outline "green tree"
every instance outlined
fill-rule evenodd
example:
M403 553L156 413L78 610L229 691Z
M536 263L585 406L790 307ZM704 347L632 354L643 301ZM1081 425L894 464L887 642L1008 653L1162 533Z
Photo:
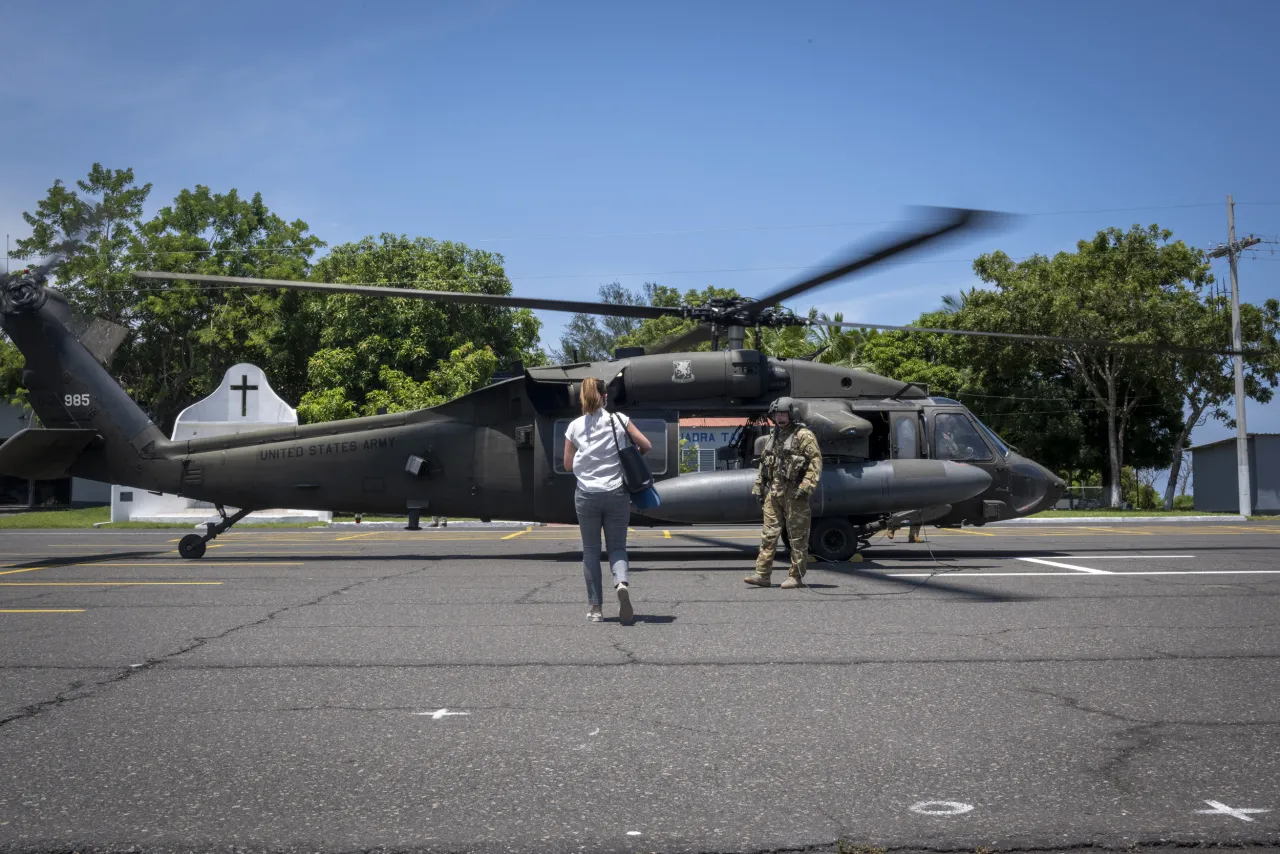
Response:
M490 379L497 365L497 358L490 348L477 349L469 343L458 348L420 383L415 381L400 371L384 367L380 373L383 388L369 393L365 415L382 410L389 412L407 411L431 407L463 395L487 383Z
M26 405L26 391L21 385L21 378L24 362L21 352L6 338L0 338L0 402L22 406Z
M135 186L132 169L112 170L95 163L87 178L69 190L59 179L25 219L32 227L32 236L18 241L19 257L59 256L51 277L80 313L101 317L126 327L130 334L111 362L114 374L167 432L180 409L210 393L226 368L241 360L262 364L286 398L300 396L315 322L304 309L309 297L281 292L209 287L185 282L161 284L132 277L135 268L293 279L305 278L312 253L324 243L309 233L303 221L288 223L268 210L260 195L244 200L235 190L219 195L202 186L183 192L145 223L141 212L152 185Z
M135 334L126 349L127 359L116 369L127 388L150 406L154 418L167 430L181 409L212 392L227 368L241 361L261 366L284 399L299 400L305 388L308 357L316 348L324 321L323 298L291 291L211 286L178 280L165 284L133 279ZM138 269L296 280L306 279L314 253L325 245L302 220L287 221L270 210L259 193L246 200L235 189L219 194L199 184L192 190L182 190L173 201L140 227L129 257Z
M816 360L822 363L864 370L871 370L870 364L863 358L862 349L867 337L867 331L862 329L827 326L813 326L808 331L808 341L813 348L822 350ZM829 317L826 313L817 314L815 309L810 309L810 317L815 316L824 321L843 322L843 314L838 312Z
M471 368L478 377L483 352L491 353L496 365L535 364L542 354L536 348L540 323L529 310L409 299L378 299L355 295L325 296L320 308L323 320L314 354L308 364L307 392L299 413L310 421L323 413L361 413L393 400L425 399L420 392L410 392L403 382L433 383L432 373L465 345L472 347ZM502 267L502 256L450 242L385 234L337 246L317 264L311 278L322 281L352 284L390 284L429 290L509 294L512 288ZM387 382L399 383L397 391L386 387Z
M1174 336L1176 309L1210 280L1202 254L1179 241L1171 241L1172 233L1155 225L1145 228L1135 226L1127 232L1113 228L1098 232L1092 240L1078 242L1076 253L1061 252L1051 259L1038 255L1017 264L1000 251L977 258L973 267L981 279L996 286L995 294L972 293L965 308L955 314L972 328L1148 344L1168 343ZM1153 352L1122 348L1064 345L1057 357L1039 357L1041 371L1046 358L1057 358L1059 372L1080 382L1104 414L1107 438L1107 469L1111 474L1111 504L1118 504L1122 497L1121 471L1129 425L1140 403L1168 402L1173 384L1173 360ZM1028 363L1027 347L1010 344L998 348L1000 358Z
M577 313L573 315L561 337L559 349L553 352L552 357L557 363L566 364L575 360L582 361L606 360L612 357L618 341L637 332L641 324L641 319ZM617 305L649 305L650 294L655 286L647 282L640 292L632 291L616 281L599 287L598 292L601 303Z
M24 211L23 218L32 229L31 237L17 240L14 257L23 259L42 258L56 253L63 255L54 273L54 284L80 312L126 326L132 321L133 287L128 254L135 242L144 204L152 185L135 186L133 169L110 170L95 162L87 177L76 182L77 190L66 187L61 180L56 180L44 199L38 202L34 213Z
M957 293L944 295L942 299L942 311L949 314L955 314L963 310L974 296L977 290L976 288L971 288Z
M659 344L671 337L692 330L697 324L692 320L669 316L642 320L634 332L618 337L616 345L620 347L651 347ZM658 284L646 283L644 287L647 304L655 306L677 307L683 304L703 304L714 298L736 298L740 296L736 290L709 286L701 290L691 289L682 294L675 288ZM711 349L708 341L687 349L694 351L705 351Z

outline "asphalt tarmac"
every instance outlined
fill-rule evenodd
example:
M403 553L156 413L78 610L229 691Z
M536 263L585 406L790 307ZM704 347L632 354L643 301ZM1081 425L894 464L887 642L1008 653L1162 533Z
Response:
M1280 523L1186 525L1000 528L961 532L928 531L929 543L877 540L862 563L813 564L802 591L747 587L757 534L750 529L637 529L630 537L636 624L621 626L609 600L604 624L588 624L576 528L403 530L232 530L195 563L176 556L177 531L0 532L0 851L540 851L699 852L1136 848L1208 844L1263 848L1280 845Z

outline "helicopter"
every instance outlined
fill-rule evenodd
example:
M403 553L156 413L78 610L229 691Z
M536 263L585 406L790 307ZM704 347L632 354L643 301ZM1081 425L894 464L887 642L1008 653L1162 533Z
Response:
M757 299L733 298L679 306L622 305L489 294L135 270L136 278L503 306L644 318L676 317L696 321L693 329L648 348L619 348L612 359L530 368L432 408L177 441L169 440L107 372L102 354L112 343L100 327L75 322L66 299L39 274L9 277L0 288L0 325L27 359L22 381L44 428L23 430L0 446L0 473L45 480L72 475L211 502L221 518L178 542L181 557L198 560L212 540L255 511L272 507L408 515L411 529L421 514L573 523L575 479L562 463L565 429L578 412L581 383L590 377L605 382L609 408L626 413L654 446L648 458L660 504L632 514L634 526L759 522L762 509L750 493L768 424L763 415L780 396L795 399L795 413L815 434L825 457L822 480L812 495L811 549L817 558L844 561L866 545L872 533L905 525L974 526L1033 514L1055 505L1066 487L1061 478L1006 443L958 401L930 395L925 387L849 367L767 355L759 350L760 328L813 325L989 336L1060 343L1101 343L1045 336L962 331L812 319L781 308L782 301L990 222L994 214L966 209L935 209L933 220L904 234L886 235L828 268ZM733 415L744 420L732 443L717 452L726 469L679 475L679 421L682 415ZM745 346L750 328L756 329L756 348ZM710 341L710 351L681 351Z

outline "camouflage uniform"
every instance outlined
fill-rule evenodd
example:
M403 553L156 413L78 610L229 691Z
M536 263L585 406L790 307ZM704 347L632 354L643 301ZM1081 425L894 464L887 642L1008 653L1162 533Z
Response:
M784 522L788 533L791 565L789 575L798 582L802 581L806 568L807 550L811 521L809 498L819 481L822 470L821 450L814 433L802 424L792 421L788 426L777 428L765 446L752 495L763 496L764 517L761 546L756 565L756 575L763 581L767 581L771 572L776 545Z

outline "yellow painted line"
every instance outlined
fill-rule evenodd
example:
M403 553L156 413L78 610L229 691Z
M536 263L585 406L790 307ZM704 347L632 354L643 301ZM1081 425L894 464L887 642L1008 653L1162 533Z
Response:
M527 526L524 530L511 534L500 537L503 540L510 540L524 535L529 533L534 530L532 526Z
M995 532L979 531L968 529L958 528L960 529L945 529L948 534L952 533L969 535L974 536L984 536L991 537L998 536ZM935 536L941 533L943 529L928 532L930 536Z
M377 535L384 532L378 531L372 531L364 533L339 537L335 541L353 540Z
M16 614L23 613L82 613L87 609L0 609L0 613Z
M83 582L0 582L0 587L72 586L213 586L222 585L224 582L165 582L143 581L85 581Z
M36 571L47 568L48 567L31 567L33 568L15 569L7 570L0 573L0 575L18 574L27 572Z
M663 533L665 539L671 539L672 536L670 531L668 530L664 530Z
M98 562L92 563L79 563L59 564L58 568L71 566L82 567L189 567L198 568L201 566L236 567L279 566L303 566L304 562L235 561L207 561L194 560L190 561L162 563L163 562L139 563Z

